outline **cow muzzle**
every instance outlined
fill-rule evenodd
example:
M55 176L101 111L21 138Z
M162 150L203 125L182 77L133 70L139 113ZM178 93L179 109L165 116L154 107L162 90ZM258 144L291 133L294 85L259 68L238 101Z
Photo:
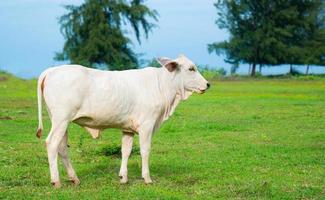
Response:
M198 93L201 94L205 93L206 90L210 88L210 84L211 83L207 82L206 87L205 89L199 89Z

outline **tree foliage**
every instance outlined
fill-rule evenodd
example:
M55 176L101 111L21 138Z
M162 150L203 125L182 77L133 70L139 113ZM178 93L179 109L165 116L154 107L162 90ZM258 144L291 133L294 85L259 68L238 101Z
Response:
M226 61L235 65L239 63L247 63L252 65L251 75L255 75L257 64L264 65L295 64L319 64L324 56L324 3L322 0L290 0L286 1L282 0L219 0L215 5L218 11L218 18L216 23L220 28L227 29L231 35L228 41L216 42L208 45L208 51L226 55ZM315 49L313 52L307 49Z
M156 67L157 68L161 67L161 63L160 65L156 58L152 58L154 59L149 60L147 63L148 66L152 67Z
M130 46L132 41L127 37L126 25L131 25L139 44L142 31L146 38L155 25L148 20L157 20L157 12L154 10L150 10L147 6L143 4L143 0L134 0L130 1L124 0L87 0L82 5L78 6L68 5L64 7L68 10L68 13L60 17L59 22L61 26L61 31L66 41L62 52L56 54L55 60L70 60L71 63L76 63L91 67L105 67L114 70L121 70L131 68L135 68L139 65L136 55Z

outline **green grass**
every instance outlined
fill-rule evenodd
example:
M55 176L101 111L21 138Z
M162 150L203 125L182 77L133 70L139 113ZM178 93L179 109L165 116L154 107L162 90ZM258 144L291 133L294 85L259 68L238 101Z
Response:
M0 73L0 146L0 199L172 199L324 199L325 195L325 78L298 79L294 78L251 79L213 82L211 90L203 95L194 95L178 107L175 113L154 136L150 161L151 175L155 183L151 185L145 185L141 179L138 137L136 137L135 150L129 161L129 184L120 186L118 175L120 164L119 150L121 134L119 130L106 130L100 139L94 140L81 128L76 125L69 126L69 150L73 164L81 182L80 186L74 187L67 180L66 174L60 160L60 173L62 188L56 189L51 188L45 145L44 141L51 125L44 111L45 134L40 141L35 135L37 120L36 81L19 79Z

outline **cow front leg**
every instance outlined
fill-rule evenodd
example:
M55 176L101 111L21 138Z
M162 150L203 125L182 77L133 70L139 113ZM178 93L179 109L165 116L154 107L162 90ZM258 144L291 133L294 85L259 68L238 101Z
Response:
M123 184L128 182L127 171L127 165L128 159L130 155L132 150L132 146L133 142L134 134L132 133L123 132L122 139L122 147L121 152L122 150L122 156L121 167L119 173L120 178L120 183L122 183Z
M70 160L68 154L67 138L68 140L67 132L66 132L59 146L58 152L62 159L64 165L67 171L68 176L71 181L74 185L79 185L80 183L80 182L73 168Z
M142 178L143 178L145 183L148 184L152 183L152 181L150 177L149 166L149 157L151 145L151 141L152 133L151 131L146 131L148 132L139 132L139 136L140 150L142 161Z

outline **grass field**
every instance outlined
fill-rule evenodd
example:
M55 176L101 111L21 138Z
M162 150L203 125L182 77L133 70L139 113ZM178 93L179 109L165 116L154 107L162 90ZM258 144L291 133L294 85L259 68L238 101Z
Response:
M120 163L119 149L121 134L119 130L106 130L100 139L94 140L81 128L76 125L69 126L69 150L73 164L81 182L80 186L75 187L69 183L61 161L59 166L62 188L56 190L51 187L44 139L51 126L44 110L45 134L40 141L35 136L37 120L36 80L21 80L11 76L0 74L0 199L149 199L325 199L325 78L312 78L315 80L301 80L296 78L280 79L254 79L212 82L212 88L205 95L194 95L178 107L176 113L161 128L154 136L150 161L151 175L155 183L151 185L145 185L141 178L141 165L137 137L134 145L135 150L129 161L129 185L120 185L118 174Z

